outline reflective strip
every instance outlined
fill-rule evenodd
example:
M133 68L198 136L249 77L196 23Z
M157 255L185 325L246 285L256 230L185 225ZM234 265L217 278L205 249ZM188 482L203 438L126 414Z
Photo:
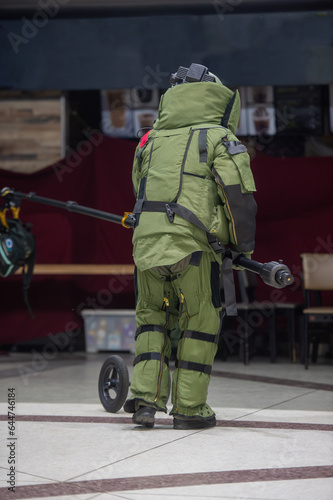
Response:
M176 368L186 369L201 372L210 375L212 370L212 366L194 362L182 361L184 360L178 361L177 359L176 364Z
M9 266L7 270L2 276L3 278L8 277L12 273L14 266L8 259L6 255L3 250L2 245L0 245L0 254L6 264L9 265Z
M10 276L12 274L14 267L14 265L13 265L9 266L9 267L5 274L2 275L2 277L5 277L3 278Z
M143 361L149 360L153 360L160 361L161 359L161 353L155 352L151 352L149 353L144 353L139 355L135 357L133 364L133 366L134 366L140 362ZM165 355L163 359L167 366L169 365L169 360Z
M185 330L187 331L184 331L183 338L192 338L190 339L205 341L205 342L218 343L218 335L215 335L198 331L189 330Z
M3 259L5 262L5 263L9 265L10 264L12 263L10 261L3 250L2 245L0 245L0 254Z

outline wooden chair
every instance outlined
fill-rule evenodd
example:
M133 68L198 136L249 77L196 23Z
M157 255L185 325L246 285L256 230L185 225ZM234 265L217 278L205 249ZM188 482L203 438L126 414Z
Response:
M263 330L268 334L270 358L272 362L276 362L276 344L275 321L275 311L274 304L268 301L260 302L255 299L256 276L252 273L243 270L234 272L235 283L237 294L237 308L238 316L234 317L224 317L223 322L222 334L220 340L219 350L222 359L226 360L229 353L234 352L235 345L239 347L238 354L241 361L248 366L251 356L251 350L254 343L255 334ZM220 286L222 302L224 305L224 297L223 280L221 279Z
M324 330L333 333L333 305L327 306L322 306L322 292L329 291L333 291L333 254L326 254L304 253L301 254L302 266L302 278L305 306L303 310L302 326L300 334L301 352L301 362L304 362L305 368L308 369L309 359L309 349L312 338L313 340L312 354L311 357L312 362L316 362L317 358L320 335Z
M279 318L283 318L286 324L289 346L289 354L292 362L296 363L296 342L295 338L296 318L301 314L302 304L280 302L274 302L269 299L269 287L267 290L267 300L259 301L256 298L257 276L253 273L243 270L235 272L235 283L237 291L237 305L238 317L236 321L237 325L233 328L235 321L226 317L224 319L224 328L222 336L222 340L227 340L221 346L220 351L221 357L225 360L228 355L228 345L232 347L236 342L239 346L239 359L248 365L251 357L251 352L255 343L255 336L259 333L265 333L268 340L268 348L270 359L273 363L277 361L277 334L280 333L280 326L277 325ZM221 290L222 302L224 302L223 295L223 282L221 279Z
M246 366L249 364L250 356L250 346L254 341L255 332L266 323L269 343L269 350L271 362L276 362L276 339L275 316L275 308L273 303L269 301L265 301L261 302L256 300L254 291L256 284L256 276L244 270L237 272L237 277L240 296L240 300L237 304L238 314L243 321L244 331L244 342L240 342L240 357Z
M237 274L239 287L241 298L241 303L237 303L238 312L246 321L250 320L248 328L250 336L245 340L242 353L246 365L249 359L250 342L254 340L250 332L255 333L255 329L251 328L251 318L261 318L262 327L266 322L266 332L268 335L270 359L273 363L277 361L277 342L278 334L281 333L281 328L279 318L283 318L286 324L287 330L289 349L289 355L292 362L296 363L296 348L295 331L296 317L300 312L302 304L270 301L270 299L261 301L256 300L256 292L257 278L255 274L244 271L238 271ZM269 298L269 288L267 291Z
M287 328L289 344L289 356L292 363L296 363L296 337L295 339L296 323L298 318L301 314L302 308L302 304L298 303L274 302L275 310L275 316L278 322L278 317L283 317L287 323Z

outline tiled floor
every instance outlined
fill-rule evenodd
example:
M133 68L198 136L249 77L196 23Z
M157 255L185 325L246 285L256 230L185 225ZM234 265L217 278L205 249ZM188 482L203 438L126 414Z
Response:
M99 401L97 383L103 361L112 354L61 353L49 350L42 355L34 351L27 353L12 353L0 356L0 425L1 429L0 442L0 499L49 498L57 499L158 500L166 499L185 500L220 499L285 500L331 500L333 496L333 367L331 361L322 359L308 369L283 359L274 365L265 359L255 359L246 367L236 359L215 360L208 401L215 410L218 418L218 426L209 430L186 431L173 430L171 417L163 413L158 415L154 430L133 426L130 416L121 410L116 414L106 412ZM15 389L15 426L8 420L8 389ZM121 354L131 374L132 354ZM11 458L15 460L12 476L8 476ZM15 482L15 492L8 490L8 480Z

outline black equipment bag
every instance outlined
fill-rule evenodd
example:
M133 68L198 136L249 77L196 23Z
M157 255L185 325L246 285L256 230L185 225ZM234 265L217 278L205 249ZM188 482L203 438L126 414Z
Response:
M27 293L29 288L33 272L35 261L35 238L31 231L31 225L25 224L20 220L15 218L10 218L5 220L7 227L2 223L0 223L0 276L5 278L15 273L22 266L23 288L23 292L24 300L31 316L33 315L28 299Z

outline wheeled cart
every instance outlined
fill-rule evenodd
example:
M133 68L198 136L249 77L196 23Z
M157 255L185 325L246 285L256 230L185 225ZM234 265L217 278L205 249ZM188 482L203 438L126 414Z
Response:
M111 413L115 413L121 409L127 398L129 386L129 373L125 362L119 355L110 355L104 362L101 368L99 376L98 385L99 398L105 410Z

